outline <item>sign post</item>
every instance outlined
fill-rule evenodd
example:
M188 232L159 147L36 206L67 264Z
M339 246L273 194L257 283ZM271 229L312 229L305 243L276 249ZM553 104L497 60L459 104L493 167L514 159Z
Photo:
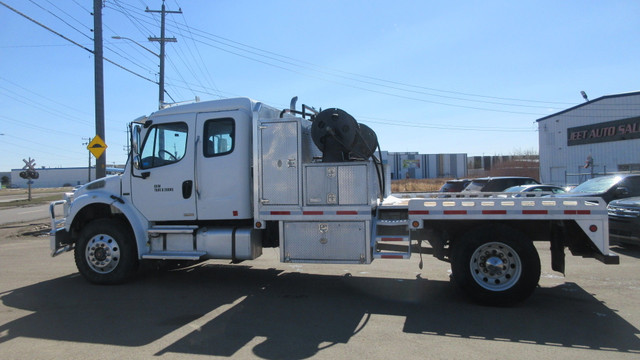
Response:
M27 181L28 187L28 201L32 200L31 186L33 183L33 179L39 179L39 173L35 169L36 164L35 163L35 159L31 159L29 156L29 160L23 159L25 165L22 169L26 171L20 172L19 176L23 178L29 180Z

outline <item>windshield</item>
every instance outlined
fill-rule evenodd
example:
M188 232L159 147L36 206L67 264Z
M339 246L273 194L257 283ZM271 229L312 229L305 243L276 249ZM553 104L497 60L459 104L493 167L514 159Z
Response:
M483 187L487 184L488 180L487 179L483 179L481 180L474 180L463 190L466 191L481 191Z
M523 191L526 187L522 186L515 186L508 188L502 192L519 192Z
M591 179L579 185L570 191L570 193L600 193L605 192L623 179L619 176L606 176L602 177Z

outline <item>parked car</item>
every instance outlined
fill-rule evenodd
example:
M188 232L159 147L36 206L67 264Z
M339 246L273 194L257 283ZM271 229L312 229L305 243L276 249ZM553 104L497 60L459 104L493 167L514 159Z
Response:
M524 193L522 192L531 193L542 193L542 192L555 194L559 194L566 193L564 188L552 185L538 184L530 184L526 185L514 186L504 190L505 193ZM518 194L513 196L519 196Z
M439 192L460 192L473 180L469 179L454 179L452 180L448 180L439 190Z
M478 178L473 180L463 191L466 192L501 192L508 188L515 186L533 184L539 184L539 182L532 178L528 177L487 177L485 178Z
M611 201L608 206L609 224L610 240L628 244L640 245L640 197L632 197L630 198L621 199Z
M555 195L559 197L601 197L607 204L613 200L637 196L640 196L640 174L619 174L615 175L610 175L594 178L586 181L576 187L565 194Z

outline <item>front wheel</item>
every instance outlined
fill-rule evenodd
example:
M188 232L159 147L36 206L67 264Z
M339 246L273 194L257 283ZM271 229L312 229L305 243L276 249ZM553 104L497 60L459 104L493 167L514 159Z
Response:
M115 219L98 219L87 224L80 234L74 253L76 265L82 276L90 282L98 284L114 284L121 283L129 279L134 273L138 265L137 253L134 238L125 223Z
M457 240L452 246L452 273L454 281L468 294L475 300L481 303L489 305L510 305L521 301L530 296L537 286L540 276L540 262L538 254L532 241L528 240L523 234L507 227L498 226L474 230Z

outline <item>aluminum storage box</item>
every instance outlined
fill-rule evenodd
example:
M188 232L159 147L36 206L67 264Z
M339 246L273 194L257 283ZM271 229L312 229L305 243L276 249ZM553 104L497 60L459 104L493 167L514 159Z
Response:
M282 259L286 262L312 262L335 263L370 263L370 257L368 250L367 237L370 221L343 221L341 222L282 222L281 233Z
M331 205L368 205L370 200L368 192L370 181L368 174L368 168L366 163L321 163L317 164L304 164L305 173L304 202L304 206Z

